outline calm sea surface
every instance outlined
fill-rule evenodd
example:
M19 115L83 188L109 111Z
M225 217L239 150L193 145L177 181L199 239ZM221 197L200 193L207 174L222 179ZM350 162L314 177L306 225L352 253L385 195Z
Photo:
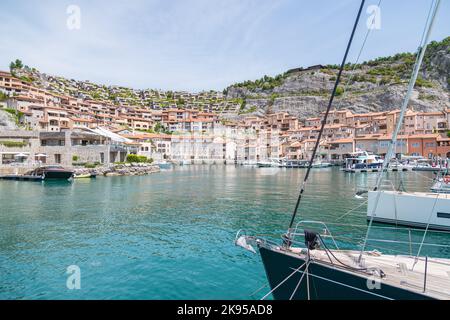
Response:
M233 241L237 230L245 229L254 234L262 234L277 240L287 227L305 170L237 167L231 166L186 166L144 177L115 177L76 181L72 183L55 182L51 183L0 181L0 299L259 299L267 289L254 296L250 295L267 282L259 257L234 246ZM341 247L356 248L352 243L364 237L366 224L364 199L355 199L354 192L374 184L375 174L346 174L335 168L313 170L298 219L322 220L330 224L331 231L336 233ZM430 188L432 173L404 173L403 180L405 188L413 192ZM78 265L81 271L81 290L68 290L66 268L71 265ZM408 241L408 232L393 233L383 229L375 229L369 238ZM401 246L383 242L376 245L379 251L394 253L398 250L409 251L409 245ZM427 246L423 254L450 257L448 248ZM427 242L450 243L448 234L436 234L427 237ZM400 184L400 174L390 172L389 176L394 185ZM413 242L421 240L421 233L415 232L412 236ZM345 215L347 211L359 205L361 208ZM336 225L332 223L360 225L364 227ZM418 250L413 244L411 250Z

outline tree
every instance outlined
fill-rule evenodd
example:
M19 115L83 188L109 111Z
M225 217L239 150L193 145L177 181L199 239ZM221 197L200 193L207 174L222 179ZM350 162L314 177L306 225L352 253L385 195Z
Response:
M10 63L10 71L12 71L14 69L22 69L24 66L21 60L20 59L16 59L16 60Z
M154 127L154 131L158 133L160 133L163 129L163 127L160 122L157 122Z
M22 69L23 68L23 64L21 60L17 59L16 58L15 65L16 63L16 68Z

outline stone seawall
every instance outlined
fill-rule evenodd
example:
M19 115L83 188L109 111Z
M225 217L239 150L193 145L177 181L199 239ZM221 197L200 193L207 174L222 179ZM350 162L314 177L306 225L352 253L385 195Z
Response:
M146 175L154 173L160 172L160 168L158 166L146 164L139 164L126 164L116 165L108 167L102 167L90 169L86 168L78 168L74 169L75 174L89 174L87 173L95 174L99 176L135 176Z
M75 171L75 174L89 174L87 173L95 174L99 176L127 176L146 175L154 173L160 172L160 168L156 165L144 164L140 164L128 164L114 165L109 167L85 168L73 168L67 167L67 169L71 169ZM31 166L0 166L0 176L5 175L22 175L36 168Z

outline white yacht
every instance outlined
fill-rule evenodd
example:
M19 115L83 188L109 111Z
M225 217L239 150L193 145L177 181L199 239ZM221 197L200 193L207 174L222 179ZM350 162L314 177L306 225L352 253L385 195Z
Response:
M266 167L277 167L277 168L281 166L281 160L277 158L271 158L265 161L259 161L257 162L257 166L261 168Z
M349 172L365 172L370 171L377 172L382 167L383 161L382 157L378 155L373 154L366 151L357 151L349 155L351 156L345 159L345 166L344 171Z
M244 166L256 166L257 164L257 162L253 160L244 160L246 161L242 161L240 164Z
M428 227L429 229L450 231L450 194L438 193L387 191L369 191L368 196L368 201L367 218L377 222L401 225L422 228Z
M331 163L320 161L322 160L317 160L319 161L315 161L312 165L312 168L324 168L331 167L332 165Z

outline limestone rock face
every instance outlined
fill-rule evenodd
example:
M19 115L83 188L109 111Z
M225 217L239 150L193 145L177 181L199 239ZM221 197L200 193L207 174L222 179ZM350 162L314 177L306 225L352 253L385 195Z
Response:
M300 118L312 117L325 110L338 72L337 66L315 66L310 68L291 70L270 80L266 77L256 81L248 81L244 83L232 85L225 90L227 98L239 98L245 101L245 108L241 108L240 115L259 114L270 112L285 111ZM355 113L386 111L400 108L404 98L416 56L410 52L391 57L381 58L356 65L347 65L342 75L339 92L334 101L333 108L349 109ZM418 111L440 111L450 108L450 36L440 42L432 42L428 47L415 89L409 106Z
M5 111L4 111L0 109L0 130L14 130L18 129L18 127L15 122L11 115Z

